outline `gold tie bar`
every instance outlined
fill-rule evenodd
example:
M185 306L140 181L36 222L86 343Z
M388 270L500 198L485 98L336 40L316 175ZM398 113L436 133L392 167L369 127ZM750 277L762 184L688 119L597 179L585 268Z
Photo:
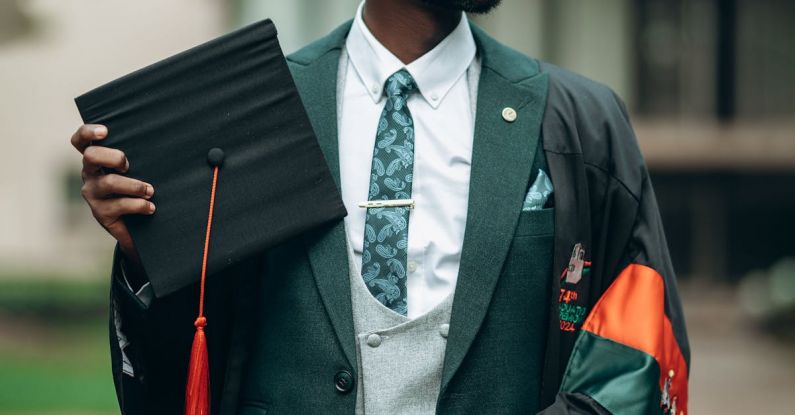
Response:
M396 199L394 200L373 200L364 202L360 202L358 206L361 208L375 208L398 207L407 207L410 209L415 209L415 203L413 199Z

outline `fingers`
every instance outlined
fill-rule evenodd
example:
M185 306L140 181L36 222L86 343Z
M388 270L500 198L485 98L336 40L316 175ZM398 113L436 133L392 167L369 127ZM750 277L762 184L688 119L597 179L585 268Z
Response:
M149 200L154 193L154 188L150 184L134 179L115 174L87 176L82 189L82 194L89 206L95 219L115 238L123 245L127 243L131 247L129 232L121 219L123 215L137 214L150 215L155 212L155 205Z
M106 174L86 181L84 185L84 192L88 192L87 197L98 199L103 199L116 196L131 196L150 199L154 193L153 186L145 182L116 174Z
M102 125L87 124L80 127L71 137L71 143L83 156L83 166L82 175L84 183L82 194L96 219L128 252L134 249L131 237L121 217L125 215L136 214L152 215L155 211L155 206L150 200L155 189L148 183L116 174L103 174L103 168L111 169L123 173L129 171L129 162L123 151L100 146L91 146L92 142L104 139L108 134L108 128Z
M103 226L107 228L118 222L122 216L132 214L139 214L150 215L155 212L155 205L149 201L141 198L128 198L116 198L100 200L96 199L89 201L94 215L98 222Z
M126 172L129 168L129 162L126 156L121 150L98 146L92 146L87 148L83 152L83 173L90 175L95 175L101 173L102 168L106 168L113 169L120 172Z
M107 128L103 125L91 124L84 124L71 136L71 143L79 152L83 153L86 148L94 141L103 139L107 136L108 132Z

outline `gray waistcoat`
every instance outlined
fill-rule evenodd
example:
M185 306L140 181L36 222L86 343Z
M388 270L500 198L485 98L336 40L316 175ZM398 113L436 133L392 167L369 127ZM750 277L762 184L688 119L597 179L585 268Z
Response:
M365 285L349 245L349 270L354 328L356 335L358 374L357 385L356 414L403 414L407 415L434 414L439 391L453 298L452 294L427 313L413 320L395 313L384 306L373 297Z

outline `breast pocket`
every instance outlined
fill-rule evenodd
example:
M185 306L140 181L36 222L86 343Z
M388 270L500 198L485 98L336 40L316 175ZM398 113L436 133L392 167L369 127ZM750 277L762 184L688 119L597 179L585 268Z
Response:
M539 236L550 235L554 233L554 208L547 208L539 210L523 211L520 214L514 237L528 236Z

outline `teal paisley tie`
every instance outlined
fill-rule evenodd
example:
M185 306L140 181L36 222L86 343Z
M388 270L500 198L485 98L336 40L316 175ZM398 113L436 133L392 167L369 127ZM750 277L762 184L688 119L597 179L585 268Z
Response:
M417 91L417 85L409 73L404 68L391 75L385 83L386 102L378 123L372 165L368 200L394 200L411 198L414 156L414 127L412 117L406 103L411 93ZM365 284L373 296L384 305L399 314L407 316L406 268L408 240L409 206L367 208L362 259L362 274Z

